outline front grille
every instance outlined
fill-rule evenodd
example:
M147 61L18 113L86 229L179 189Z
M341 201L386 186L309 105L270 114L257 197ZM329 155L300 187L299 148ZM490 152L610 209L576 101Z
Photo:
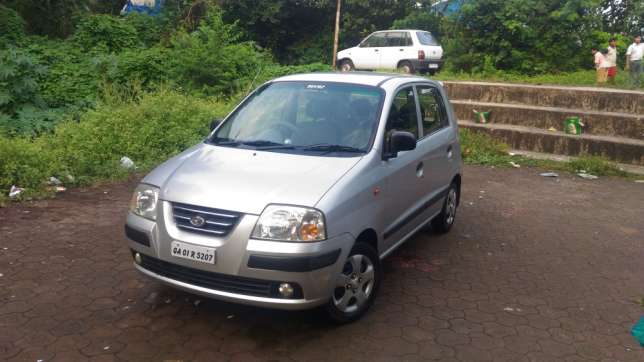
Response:
M175 280L198 286L215 290L247 295L266 297L274 297L276 293L278 283L269 281L215 273L186 267L170 263L141 254L141 261L140 265L144 268L162 276Z
M241 217L240 213L197 206L178 203L172 203L174 221L179 229L191 232L214 236L224 237L233 229ZM190 221L200 217L206 222L201 225L192 223Z

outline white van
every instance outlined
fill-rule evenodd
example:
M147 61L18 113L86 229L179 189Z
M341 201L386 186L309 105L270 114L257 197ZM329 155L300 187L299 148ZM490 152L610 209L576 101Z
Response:
M417 72L434 74L443 66L443 49L436 38L430 32L419 30L388 30L373 33L363 40L358 46L340 51L337 55L337 65L342 71L383 69L390 70L398 70L408 74Z

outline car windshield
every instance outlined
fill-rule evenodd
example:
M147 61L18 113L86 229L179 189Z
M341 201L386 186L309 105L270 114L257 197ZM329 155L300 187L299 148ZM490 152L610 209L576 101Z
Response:
M428 32L417 32L417 34L419 41L422 45L433 46L438 46L439 44L438 40L430 33Z
M230 147L250 148L259 150L304 153L342 153L350 155L365 153L369 150L376 129L383 96L383 92L379 88L367 86L311 81L313 82L276 82L260 88L235 111L208 140L209 143Z

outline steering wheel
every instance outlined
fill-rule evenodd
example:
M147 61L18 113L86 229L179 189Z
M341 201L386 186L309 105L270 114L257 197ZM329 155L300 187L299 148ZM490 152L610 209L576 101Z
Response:
M273 126L277 128L284 128L290 131L290 135L291 135L297 131L297 128L293 125L290 123L283 121L278 121L274 123L273 122Z

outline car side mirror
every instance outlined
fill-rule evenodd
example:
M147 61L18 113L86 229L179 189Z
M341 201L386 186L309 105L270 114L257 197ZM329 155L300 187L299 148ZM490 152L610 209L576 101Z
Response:
M414 150L417 144L417 138L412 133L405 131L396 131L391 134L389 145L389 151L386 159L397 157L398 153L403 151L407 151Z
M210 131L212 131L223 121L220 119L213 119L210 124Z

